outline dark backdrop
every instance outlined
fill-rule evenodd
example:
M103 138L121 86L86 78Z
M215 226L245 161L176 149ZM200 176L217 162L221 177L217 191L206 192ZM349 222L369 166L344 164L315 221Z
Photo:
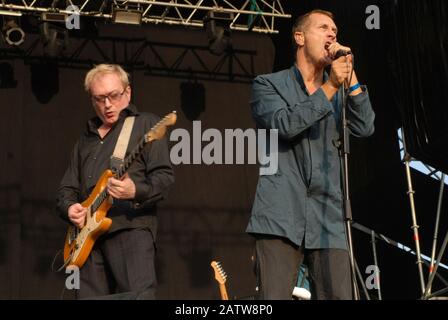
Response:
M39 58L39 46L33 55L21 59L2 43L0 61L13 67L16 86L0 89L0 167L2 171L0 184L0 299L59 299L64 285L64 274L51 272L52 258L62 246L66 227L54 210L56 189L67 164L72 147L93 112L82 86L84 74L93 63L107 61L125 64L131 75L134 103L142 110L162 115L176 109L180 112L177 127L191 131L193 119L202 120L202 129L249 128L254 127L249 110L250 80L253 76L289 67L292 63L291 32L292 21L279 21L280 34L273 36L234 32L233 41L236 52L229 59L208 54L205 32L193 29L147 26L141 28L115 25L100 25L81 34L74 34L67 51L72 53L72 59L59 59L46 64ZM247 297L255 293L255 279L251 260L253 241L244 232L249 216L257 179L257 165L179 165L175 167L176 184L168 200L161 204L157 264L159 280L159 299L219 299L219 291L209 263L214 259L221 261L229 277L227 283L230 297ZM339 42L351 46L356 57L356 71L361 82L367 84L376 116L376 132L371 138L361 140L353 139L350 160L351 192L354 220L413 248L410 213L403 165L400 158L396 131L400 123L396 106L390 69L392 16L396 1L309 1L305 2L285 1L285 9L295 16L317 7L333 11L340 30ZM417 268L413 256L380 241L378 251L384 299L416 299L419 295ZM422 251L429 255L438 183L414 171L417 215L421 224ZM354 230L355 251L362 274L367 266L373 263L369 236ZM367 30L365 8L372 4L379 5L381 12L381 30ZM24 47L30 46L38 37L30 34ZM446 232L446 219L443 215L441 231ZM64 298L72 298L72 292L65 292Z

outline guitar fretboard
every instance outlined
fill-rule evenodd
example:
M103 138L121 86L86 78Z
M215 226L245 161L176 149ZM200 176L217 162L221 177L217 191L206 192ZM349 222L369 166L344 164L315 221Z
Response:
M142 138L138 144L124 160L123 163L114 175L115 179L121 179L135 160L140 154L148 141L146 137ZM105 189L99 193L95 200L93 202L91 206L90 215L93 216L93 215L108 197L107 189Z
M124 160L122 165L115 174L115 178L120 179L121 179L132 164L137 157L139 156L146 144L146 138L142 138L138 144Z

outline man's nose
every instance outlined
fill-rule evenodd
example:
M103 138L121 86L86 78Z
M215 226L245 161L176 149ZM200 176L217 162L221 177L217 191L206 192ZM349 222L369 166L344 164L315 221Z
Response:
M112 106L111 102L109 97L106 97L104 103L105 107L108 108Z
M332 29L330 28L326 31L328 31L327 35L329 35L327 36L333 40L336 38L336 32Z

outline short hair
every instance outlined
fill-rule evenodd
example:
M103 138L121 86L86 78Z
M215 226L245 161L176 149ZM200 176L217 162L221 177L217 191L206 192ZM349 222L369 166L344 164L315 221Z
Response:
M309 21L309 17L313 14L320 14L325 15L329 17L333 20L334 20L334 14L328 11L319 9L315 9L300 16L296 19L292 28L292 39L294 50L294 52L297 48L297 44L296 44L294 36L295 32L301 32L305 30L308 25Z
M90 88L93 81L98 77L107 74L116 74L119 78L124 88L130 85L129 79L129 75L120 65L114 64L99 64L93 68L86 74L84 82L84 87L86 91L90 93Z

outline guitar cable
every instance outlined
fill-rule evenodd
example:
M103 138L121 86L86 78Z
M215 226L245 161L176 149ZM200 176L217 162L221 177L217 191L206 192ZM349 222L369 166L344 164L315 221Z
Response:
M54 272L59 272L64 268L66 267L68 263L66 262L59 268L55 271L55 264L58 257L61 254L62 250L63 249L61 249L57 251L52 261L51 266L51 271ZM59 299L62 300L64 299L64 295L66 287L65 283L65 281L61 292L59 296ZM69 261L71 260L66 260Z
M59 298L60 300L64 300L64 295L66 287L64 282L64 286L63 287Z
M60 250L58 250L53 259L51 266L51 271L54 272L59 272L67 267L70 261L72 260L73 252L71 253L69 257L60 268L55 271L54 265L55 265L57 257L61 254L62 250L61 248ZM61 292L59 298L60 300L64 300L64 296L66 288L66 284L65 281Z
M72 260L73 252L70 254L69 258L65 261L63 265L55 271L54 266L56 262L57 257L61 254L62 250L61 248L60 250L58 250L54 257L52 262L51 265L51 271L54 272L59 272L66 268L71 260Z

